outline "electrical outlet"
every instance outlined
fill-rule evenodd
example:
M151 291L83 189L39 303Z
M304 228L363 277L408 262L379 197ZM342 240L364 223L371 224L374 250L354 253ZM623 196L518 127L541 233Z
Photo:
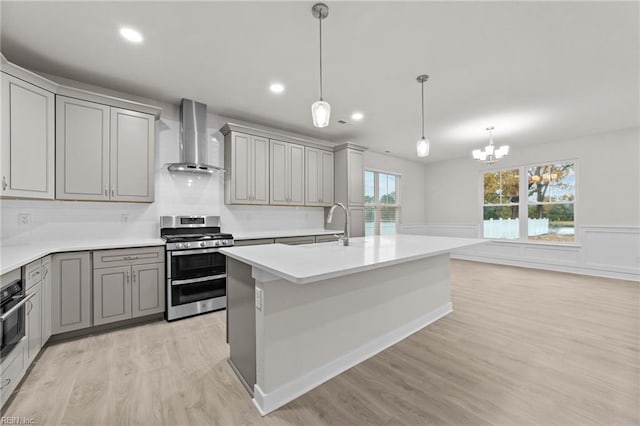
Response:
M258 288L256 288L255 291L255 303L256 309L261 311L262 309L263 302L262 297L262 289Z
M127 214L121 214L121 223L125 224L127 223L129 219L129 215Z
M22 213L18 215L18 221L19 225L29 225L31 222L31 215L27 213Z

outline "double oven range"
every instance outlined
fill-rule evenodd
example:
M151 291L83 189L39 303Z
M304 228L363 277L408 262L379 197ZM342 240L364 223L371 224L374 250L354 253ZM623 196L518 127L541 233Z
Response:
M231 234L220 233L220 218L216 216L161 216L161 237L166 241L167 303L165 318L169 321L202 313L226 308L226 257L219 252L219 248L233 246L234 242Z

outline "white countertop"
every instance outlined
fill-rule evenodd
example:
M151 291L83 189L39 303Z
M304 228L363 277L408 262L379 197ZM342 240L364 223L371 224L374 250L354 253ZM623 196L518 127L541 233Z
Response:
M329 230L322 228L309 228L305 229L275 230L271 231L233 232L234 240L262 239L268 238L280 238L319 235L324 235L343 234L343 230Z
M455 249L483 243L488 240L475 239L398 234L390 236L379 236L352 238L349 246L339 246L336 242L293 246L280 244L223 248L219 251L230 257L289 281L299 284L304 284L420 259L450 252Z
M84 240L40 242L36 244L12 245L4 245L0 246L0 275L4 274L40 258L52 253L61 252L93 250L138 247L144 247L165 245L165 243L161 238L120 239L98 240Z

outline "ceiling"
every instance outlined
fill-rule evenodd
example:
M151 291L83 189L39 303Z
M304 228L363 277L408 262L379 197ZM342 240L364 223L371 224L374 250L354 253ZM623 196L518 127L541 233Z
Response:
M496 145L509 144L513 150L523 145L555 141L639 125L639 3L633 2L328 2L330 14L323 22L324 47L324 97L332 106L331 124L322 130L311 125L310 106L318 97L318 21L311 16L312 2L13 2L4 0L1 4L1 49L7 59L24 67L174 104L184 96L207 103L211 112L337 142L349 141L416 161L415 142L420 136L420 87L415 78L422 73L431 75L425 86L426 136L431 140L431 154L424 162L471 156L469 151L487 143L486 126L494 125ZM130 26L143 32L144 42L136 46L125 41L117 34L120 26ZM337 120L349 120L353 110L366 114L361 123L339 124ZM284 93L276 96L267 89L276 80L287 86Z

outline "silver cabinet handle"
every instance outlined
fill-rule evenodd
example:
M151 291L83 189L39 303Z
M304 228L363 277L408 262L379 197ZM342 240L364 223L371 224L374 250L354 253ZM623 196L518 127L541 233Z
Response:
M139 258L139 256L126 256L125 255L124 260L134 260Z
M47 278L46 277L48 274L48 268L44 267L43 268L43 278Z
M127 270L126 275L126 282L127 284L130 283L130 274Z
M40 275L40 271L38 270L31 272L30 276L29 277L29 278L33 278L35 276Z
M2 186L3 190L6 190L8 185L7 182L6 176L2 176Z
M2 380L4 381L0 387L0 389L3 389L11 383L11 378L7 378Z
M134 284L136 281L136 272L133 272L132 276L133 276L132 280Z
M104 193L105 197L108 197L108 186L109 185L105 184L104 189Z
M28 302L31 298L35 296L36 293L32 293L26 297L21 301L10 309L0 317L0 321L3 322L11 315L16 311L19 309Z
M115 190L113 185L111 188L111 195L112 197L115 196Z

